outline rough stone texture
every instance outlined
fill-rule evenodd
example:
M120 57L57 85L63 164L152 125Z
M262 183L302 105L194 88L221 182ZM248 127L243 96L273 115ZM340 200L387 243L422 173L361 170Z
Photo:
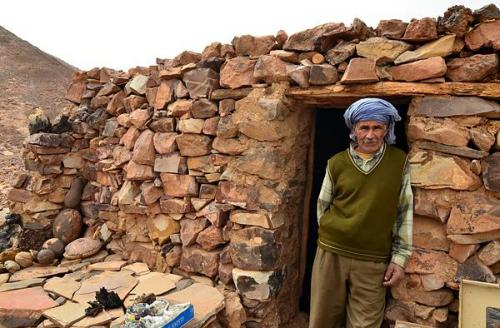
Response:
M427 140L436 142L441 144L460 147L464 147L468 145L470 138L469 131L465 128L454 121L449 119L430 118L413 116L410 119L407 129L407 133L409 140L413 142L417 140Z
M445 306L449 304L453 301L453 293L449 290L445 288L439 290L429 291L424 291L419 275L406 275L403 279L403 281L395 287L391 288L391 293L394 298L398 300L409 301L415 301L422 304L430 306Z
M491 282L496 282L496 278L491 269L486 266L477 256L472 256L467 260L463 263L459 265L457 273L455 278L458 282L462 279L466 279L471 280L488 282L493 283Z
M82 227L82 219L81 215L78 211L71 209L65 209L58 214L54 221L53 226L53 233L54 237L58 238L67 244L78 238L80 235Z
M473 14L474 18L476 22L481 22L489 20L496 20L500 19L500 12L499 8L492 3L484 6L474 11Z
M406 28L408 24L400 20L396 19L392 19L388 20L381 20L376 28L376 32L378 36L385 37L393 39L398 39L402 37L405 32Z
M309 85L324 85L333 84L338 81L337 69L333 66L328 64L324 64L320 65L311 65L309 72Z
M192 248L183 248L182 256L179 268L187 272L193 272L202 274L212 278L218 273L219 257L219 253L215 251L211 252L196 248L190 247Z
M476 115L488 117L500 117L500 105L495 102L478 97L474 97L432 96L428 96L424 97L414 97L410 105L408 113L410 115L436 117L449 117L467 115Z
M342 76L341 83L346 84L362 83L366 83L377 82L379 79L376 73L375 66L375 60L367 58L354 58L350 60L346 70Z
M476 253L480 246L476 244L464 245L459 244L451 243L449 253L449 255L460 263L462 263L466 261L469 257Z
M200 156L205 155L210 153L210 146L212 141L210 137L202 135L196 134L182 134L177 136L175 140L182 156Z
M438 24L437 28L439 33L443 33L454 34L460 37L464 36L469 29L469 25L473 22L474 18L470 9L460 5L449 7L443 16L438 18Z
M252 56L254 57L268 54L275 46L276 41L274 36L266 36L256 37L249 35L245 35L233 38L232 43L236 53L239 56Z
M161 173L161 178L165 194L170 196L177 197L181 197L198 195L198 184L193 176L167 173Z
M220 80L221 86L230 88L234 89L245 86L249 86L253 84L257 83L257 79L253 75L256 60L245 58L247 57L236 57L227 61L221 71Z
M310 29L296 33L290 36L287 40L283 46L283 50L310 51L319 50L322 45L329 43L330 39L336 35L334 34L339 34L347 30L344 24L330 23L320 25Z
M410 63L397 66L391 67L386 70L392 77L394 80L411 82L416 81L430 79L444 76L447 70L446 63L442 57L431 57L431 58L420 60Z
M356 45L356 51L357 55L367 58L374 59L378 64L391 63L400 55L411 48L411 45L405 42L387 39L383 37L374 37L361 42Z
M417 152L410 156L409 161L412 173L411 178L411 182L413 186L424 187L430 189L438 189L449 188L457 190L475 190L480 187L481 183L478 176L472 173L466 160L457 157L445 156L427 151L428 152Z
M434 57L445 57L452 53L455 41L455 35L448 35L442 37L437 40L427 43L413 51L407 51L403 53L395 59L394 64L401 64L417 60L429 58Z
M500 159L500 152L495 152L486 158L483 163L482 167L482 171L483 181L486 189L497 192L500 191L500 171L499 167Z
M65 258L70 259L85 258L91 256L95 254L100 250L102 245L100 241L98 240L87 238L80 238L73 241L66 246L64 256Z
M478 257L481 262L488 266L490 266L500 261L500 241L493 241L484 246L478 254Z
M415 247L437 250L448 251L450 246L450 242L446 237L446 225L437 220L421 216L414 216L413 224L413 242Z
M465 35L465 42L468 48L474 51L479 49L483 47L489 47L499 51L500 47L500 23L499 19L494 21L481 23L472 30Z
M457 58L453 59L447 63L448 69L446 75L446 77L452 81L459 82L466 82L481 81L487 77L494 74L498 71L499 62L498 55L494 54L490 54L488 55L475 55L464 58Z
M230 253L232 261L237 268L248 270L271 270L276 269L279 260L280 248L276 243L276 238L273 231L263 229L256 227L251 227L231 232Z
M147 165L153 165L154 163L155 152L155 148L153 144L153 137L155 133L148 129L145 129L140 135L136 141L134 145L132 156L132 160L138 164Z
M420 19L415 19L411 20L407 27L403 36L403 39L409 41L415 41L419 42L432 40L437 38L436 20L432 18L427 17Z
M184 82L191 98L196 99L204 97L208 97L212 92L214 90L219 88L219 74L211 69L209 68L198 68L190 71L184 74L183 78L183 82Z
M277 57L268 55L260 56L255 64L253 76L257 81L262 81L270 84L274 82L286 81L288 80L287 71L287 64L283 61Z

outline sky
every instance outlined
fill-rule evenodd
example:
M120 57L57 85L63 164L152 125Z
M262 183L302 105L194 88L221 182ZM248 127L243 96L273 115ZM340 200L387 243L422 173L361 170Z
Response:
M477 0L378 0L374 1L346 0L313 1L295 0L280 1L276 0L211 0L199 1L189 0L165 1L155 0L4 0L1 5L0 16L0 25L24 40L82 70L87 70L96 67L107 67L125 70L132 67L154 65L156 58L172 58L184 50L201 52L205 46L215 41L229 44L234 36L249 34L256 36L265 35L275 35L278 30L284 29L289 35L327 22L342 22L349 25L356 16L375 28L380 20L396 18L406 21L416 18L441 16L452 5L461 4L474 10L492 2Z

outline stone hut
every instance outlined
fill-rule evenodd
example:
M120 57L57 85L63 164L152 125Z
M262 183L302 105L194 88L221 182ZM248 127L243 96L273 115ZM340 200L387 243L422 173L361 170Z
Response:
M493 4L474 11L459 5L449 8L442 17L415 19L409 22L382 19L375 30L356 18L350 26L330 22L289 36L283 31L268 36L237 36L230 44L212 43L201 53L186 51L171 59L157 59L154 66L133 68L125 72L101 67L76 74L65 98L74 103L52 127L34 124L23 154L29 174L18 177L8 195L12 211L21 215L24 226L51 227L56 217L63 218L68 208L77 209L84 222L83 235L102 240L108 250L129 260L146 262L153 270L205 277L236 292L245 312L218 314L219 323L232 327L277 327L290 321L308 307L309 277L316 239L315 204L327 158L348 145L348 135L341 116L345 108L356 99L369 96L385 98L395 104L405 120L398 132L399 147L408 151L415 198L414 249L404 282L392 290L385 317L390 321L403 320L439 327L457 326L459 280L464 278L495 283L500 272L500 133L500 89L499 78L500 12Z

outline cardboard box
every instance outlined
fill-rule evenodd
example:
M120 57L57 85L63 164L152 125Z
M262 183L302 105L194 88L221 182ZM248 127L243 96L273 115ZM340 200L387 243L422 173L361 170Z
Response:
M460 285L459 308L459 328L496 328L500 327L500 285L498 284L466 280L462 280Z

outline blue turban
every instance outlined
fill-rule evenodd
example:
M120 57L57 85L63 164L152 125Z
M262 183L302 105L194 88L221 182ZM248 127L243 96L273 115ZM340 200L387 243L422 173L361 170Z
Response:
M351 131L350 136L351 140L355 141L355 136L353 132L353 128L357 122L371 120L378 121L388 125L388 132L385 137L385 141L389 144L394 144L396 140L396 137L394 133L394 125L396 121L400 121L401 119L395 107L387 101L377 98L363 98L351 104L344 114L345 123Z

